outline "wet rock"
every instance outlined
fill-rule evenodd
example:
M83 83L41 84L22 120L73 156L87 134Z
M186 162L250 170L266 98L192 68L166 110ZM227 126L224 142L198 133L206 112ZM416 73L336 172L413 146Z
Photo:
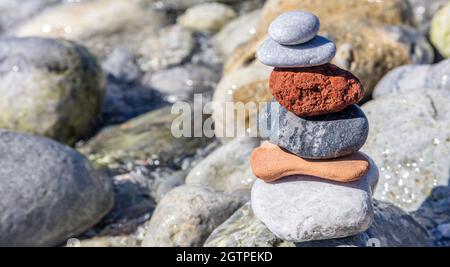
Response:
M231 192L239 190L243 190L250 191L251 187L255 178L252 174L249 161L252 150L261 142L256 138L240 138L238 137L220 147L213 152L190 171L186 178L186 184L191 185L199 184L200 185L205 185L219 191Z
M167 20L163 13L152 10L152 1L148 0L127 1L117 0L92 0L79 3L65 3L46 10L39 15L29 20L16 29L15 34L19 36L35 36L58 37L78 41L89 47L91 51L103 58L111 52L116 47L123 47L127 48L131 51L136 52L144 39L153 34L162 27L167 24Z
M5 246L48 246L57 245L76 235L86 231L101 219L113 205L113 193L111 180L105 175L95 170L83 156L70 148L46 138L0 130L0 163L2 167L0 171L0 207L2 211L0 222L0 245Z
M245 197L233 194L220 193L203 186L181 186L170 191L159 203L151 219L146 226L148 230L145 238L143 242L143 246L184 246L202 246L205 240L214 228L221 224L225 220L246 201Z
M72 145L87 129L92 119L99 111L104 92L104 78L95 58L83 47L69 41L41 38L5 38L0 41L0 57L3 59L0 64L0 120L0 127L43 135Z
M193 34L188 30L186 30L179 26L175 25L164 28L159 31L157 35L152 35L144 41L140 47L139 52L140 56L139 63L142 69L153 71L163 69L172 66L180 64L188 60L194 49L196 43Z
M187 64L182 66L178 66L170 69L162 70L146 75L144 83L150 87L156 90L163 95L166 100L172 103L178 101L185 101L190 100L192 101L194 94L199 94L203 93L210 96L218 81L220 75L217 71L202 65Z
M375 194L376 198L389 201L407 210L415 210L426 198L434 186L448 184L449 157L450 131L450 119L448 107L449 96L447 92L442 90L410 91L403 94L392 94L369 102L362 107L369 121L371 128L367 141L363 148L364 152L372 157L380 169L380 179L379 186Z
M186 10L184 14L178 17L177 23L186 28L196 31L216 32L220 30L227 22L235 18L236 14L234 10L230 7L226 5L218 3L205 3L203 4L196 5Z
M78 149L84 154L89 156L90 159L101 165L105 165L112 169L116 169L122 166L135 161L143 162L150 165L161 166L165 166L173 168L179 168L182 160L190 156L194 155L197 149L207 145L211 140L205 137L199 138L184 137L178 138L174 137L171 131L172 122L176 117L180 118L180 114L171 114L171 107L167 106L145 114L119 125L106 128ZM192 125L193 130L197 125ZM194 123L193 117L190 122Z

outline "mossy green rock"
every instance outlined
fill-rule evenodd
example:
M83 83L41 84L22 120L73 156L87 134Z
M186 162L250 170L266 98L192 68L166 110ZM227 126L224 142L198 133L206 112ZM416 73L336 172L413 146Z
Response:
M6 38L0 40L0 87L0 128L21 131L46 136L67 144L73 144L78 137L86 131L92 119L98 112L104 94L103 83L103 75L94 57L84 48L72 42L61 40L41 38Z
M172 135L171 130L172 121L179 115L175 114L171 114L171 109L169 105L160 109L147 113L120 125L107 128L102 131L83 146L78 149L98 164L114 169L118 168L122 165L131 162L144 161L155 165L173 167L179 167L184 158L194 155L198 148L203 147L212 140L205 138L193 138L185 137L177 138Z
M450 57L450 1L442 8L437 12L433 18L431 27L430 36L432 42L436 47L441 54L446 57Z

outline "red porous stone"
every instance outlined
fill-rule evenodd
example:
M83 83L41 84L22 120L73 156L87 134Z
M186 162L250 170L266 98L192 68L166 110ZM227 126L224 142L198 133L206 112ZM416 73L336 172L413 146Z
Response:
M299 116L314 116L342 111L344 108L361 100L364 95L363 88L358 78L351 73L332 64L327 64L318 66L302 68L276 68L272 71L269 82L271 92L274 97L283 107Z

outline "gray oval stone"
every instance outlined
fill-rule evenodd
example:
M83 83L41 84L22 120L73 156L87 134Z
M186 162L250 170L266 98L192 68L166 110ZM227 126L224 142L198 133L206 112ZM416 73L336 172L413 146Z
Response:
M310 117L300 117L287 110L275 101L271 101L262 111L259 118L259 129L261 137L267 138L273 143L278 145L303 158L316 159L324 159L340 157L351 154L359 150L364 144L368 136L369 126L367 118L361 109L357 105L352 105L340 112L318 116Z
M257 57L263 64L274 67L284 67L288 68L303 67L322 65L330 62L336 54L336 47L334 43L326 38L321 36L317 36L313 39L306 43L290 46L282 45L271 39L266 39L257 52Z
M66 242L70 238L82 233L98 222L112 208L114 195L112 182L110 178L102 172L96 171L87 159L73 149L46 138L8 131L0 130L0 246L48 246L59 245Z
M290 176L272 183L267 183L258 179L254 183L251 194L251 203L255 216L265 224L271 232L283 240L295 242L340 238L357 234L368 229L372 222L374 213L373 209L372 196L379 178L378 169L373 161L367 156L371 166L368 173L358 181L349 183L340 183L309 176Z
M272 39L280 44L287 45L296 45L308 42L316 36L319 30L320 26L320 22L318 18L313 14L308 12L300 11L289 11L291 12L286 12L277 17L270 25L268 31L269 35Z
M22 38L8 37L0 39L0 128L13 130L46 136L67 144L72 144L90 128L92 119L97 115L102 103L104 94L104 77L95 57L85 48L72 42L60 39L40 38L36 37Z

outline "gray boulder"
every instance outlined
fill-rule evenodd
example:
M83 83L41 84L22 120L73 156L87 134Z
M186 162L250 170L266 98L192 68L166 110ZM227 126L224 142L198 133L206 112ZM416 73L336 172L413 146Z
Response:
M77 236L91 227L96 223L109 211L113 204L113 192L111 180L106 176L96 171L84 157L70 148L45 138L29 135L0 130L0 194L0 246L49 246L61 244L71 237Z
M84 48L72 42L61 40L41 38L5 38L0 40L0 95L0 128L22 131L46 136L65 143L71 144L87 130L92 119L99 111L104 92L103 86L104 82L102 72L97 63L96 59Z

